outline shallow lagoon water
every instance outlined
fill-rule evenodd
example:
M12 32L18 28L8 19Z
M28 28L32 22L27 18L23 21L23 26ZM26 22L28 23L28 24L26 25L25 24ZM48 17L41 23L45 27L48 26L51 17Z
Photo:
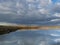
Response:
M18 31L7 34L3 35L0 35L0 45L60 45L60 30L59 29L57 30L37 30L33 31L35 30L31 31L32 30L26 31L28 30L24 31L19 31L18 29Z

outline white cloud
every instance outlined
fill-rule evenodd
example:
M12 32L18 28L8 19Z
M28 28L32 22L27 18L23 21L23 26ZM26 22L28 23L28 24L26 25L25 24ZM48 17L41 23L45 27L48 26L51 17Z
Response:
M42 41L38 44L41 45L49 45L44 41Z
M49 0L49 4L53 3L52 2L52 0Z
M12 43L17 42L17 40L10 40L12 41L6 40L8 41L0 41L0 44L5 43L3 44Z
M60 2L57 3L55 4L60 6Z
M42 14L49 14L49 11L47 9L41 8L43 9L39 9L39 12Z
M44 8L52 2L51 0L37 0L36 4L37 3L39 3L37 7L38 8L40 9L36 9L36 5L33 4L35 3L32 3L28 5L30 10L28 10L27 15L30 17L35 17L36 15L36 19L37 18L45 17L42 15L46 15L46 17L49 17L50 15L49 16L50 12L49 13L50 9L46 8Z
M52 1L50 0L40 0L40 4L42 7L46 7L48 5L52 3Z
M6 26L4 25L9 26L17 26L17 24L11 23L4 22L0 22L0 25L2 25Z
M16 4L16 8L20 8L18 9L23 8L23 3L17 2Z
M60 13L55 13L54 16L59 17L60 17Z
M25 0L28 2L33 3L37 2L35 3L39 3L40 6L45 7L48 5L52 3L52 1L50 0Z
M60 38L56 39L53 40L56 42L60 42Z
M10 8L8 7L6 7L1 4L0 5L0 10L10 10Z
M49 21L57 21L55 22L60 21L60 19L53 19Z
M0 14L15 14L15 13L11 11L7 11L3 10L5 11L0 10Z
M59 34L49 34L52 36L60 36Z
M0 11L1 9L0 13L4 13L5 14L6 13L7 14L13 13L14 15L14 12L12 12L12 8L9 7L13 6L14 2L13 3L11 2L2 2L4 3L0 3ZM23 7L22 3L16 2L16 4L17 12L16 10L17 14L21 15L19 14L24 15L22 13L26 12L21 9L23 8L24 10L24 5ZM36 0L37 2L40 1L40 5L43 6L44 5L45 6L50 2L52 1L50 0ZM44 14L49 12L43 9L40 10L42 10L41 13L45 13ZM27 2L34 2L34 0L27 0ZM31 7L31 6L30 5L30 7ZM27 9L26 8L26 10L27 10ZM2 11L4 12L1 12ZM11 13L9 13L9 12L10 12Z
M20 2L18 2L16 3L16 7L17 11L16 9L17 15L24 15L25 11L24 12L25 9L24 4ZM26 8L26 10L27 10L27 9Z
M14 41L3 41L3 43L12 43L16 41Z
M13 5L13 3L11 2L3 2L1 3L0 4L0 14L12 14L13 13L14 15L13 9L9 7L12 7Z
M0 4L0 9L5 10L11 10L10 6L12 6L12 3L10 2L3 2L1 3Z
M25 0L28 2L34 2L34 0Z
M58 2L54 4L55 5L51 4L53 5L51 9L50 8L52 14L53 13L60 13L60 3Z

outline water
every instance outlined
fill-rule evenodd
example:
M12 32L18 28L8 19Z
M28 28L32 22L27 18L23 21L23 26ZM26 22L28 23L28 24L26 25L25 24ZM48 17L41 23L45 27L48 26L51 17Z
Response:
M40 30L36 31L38 30L32 31L28 30L30 31L19 31L18 29L18 31L7 34L3 35L0 35L0 45L60 45L60 31L58 30Z

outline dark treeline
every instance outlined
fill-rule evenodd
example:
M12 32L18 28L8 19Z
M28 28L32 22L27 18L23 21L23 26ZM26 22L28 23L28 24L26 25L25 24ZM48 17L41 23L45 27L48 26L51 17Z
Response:
M13 26L14 27L10 26L0 26L0 35L12 32L16 31L18 28Z

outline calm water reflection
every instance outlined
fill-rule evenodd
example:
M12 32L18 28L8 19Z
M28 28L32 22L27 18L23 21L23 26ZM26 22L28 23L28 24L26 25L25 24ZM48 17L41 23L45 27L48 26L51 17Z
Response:
M7 34L3 35L0 35L0 45L60 45L60 31L58 30L42 30L36 31L38 30L32 31L19 31L18 29L18 31Z

